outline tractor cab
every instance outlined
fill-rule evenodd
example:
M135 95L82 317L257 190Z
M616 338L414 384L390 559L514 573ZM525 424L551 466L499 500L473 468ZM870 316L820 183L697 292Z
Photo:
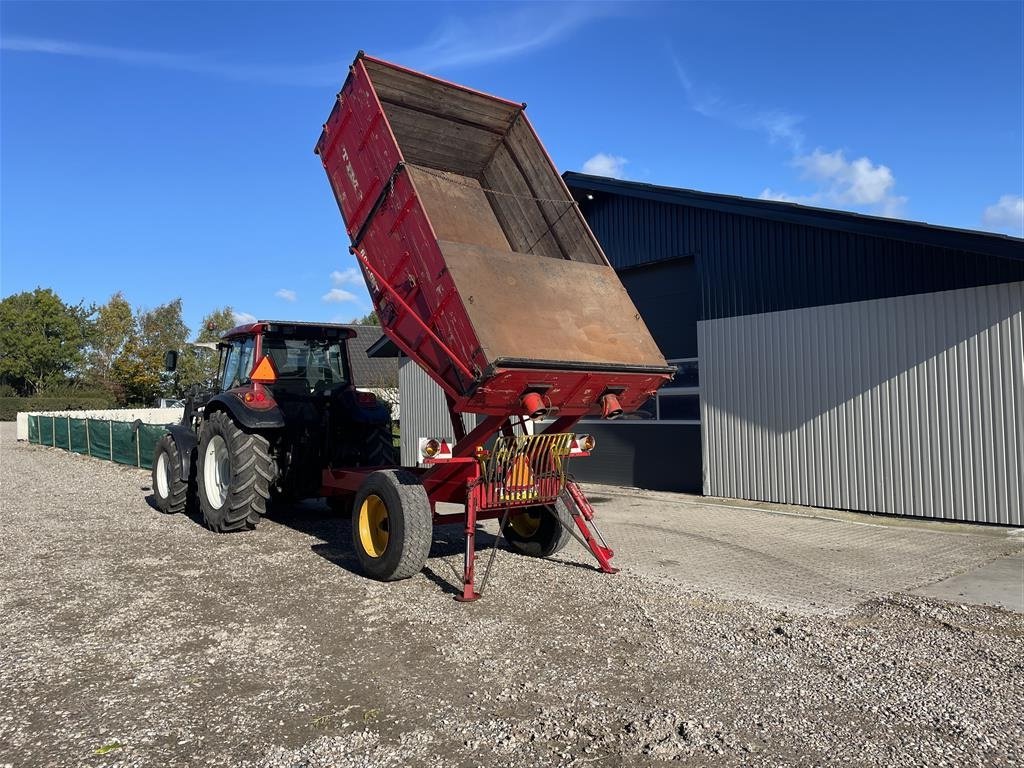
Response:
M262 321L237 327L225 333L219 345L220 355L217 380L221 391L230 391L258 384L275 392L309 395L336 391L353 387L346 342L356 334L351 329L343 326L270 321Z

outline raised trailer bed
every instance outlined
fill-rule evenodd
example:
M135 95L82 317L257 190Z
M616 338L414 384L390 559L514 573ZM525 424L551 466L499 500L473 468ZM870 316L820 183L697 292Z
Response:
M463 599L473 599L473 537L477 518L501 517L505 534L539 508L564 525L570 516L603 570L610 571L611 552L591 536L592 509L565 469L579 438L567 432L583 415L617 416L640 407L672 373L526 117L525 105L474 91L359 53L316 144L384 332L442 387L448 400L456 442L450 454L424 456L429 468L418 475L432 511L438 501L465 503L467 546ZM330 470L324 472L325 491L350 492L362 485L361 472ZM513 436L514 421L554 418L542 435L532 438ZM457 413L483 413L485 419L467 436ZM482 447L500 433L489 451Z

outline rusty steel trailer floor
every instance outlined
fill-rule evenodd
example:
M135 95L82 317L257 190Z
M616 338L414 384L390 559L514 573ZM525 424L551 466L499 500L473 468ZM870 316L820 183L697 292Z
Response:
M810 517L724 509L665 494L643 495L590 488L626 571L613 577L597 573L578 547L549 562L500 553L484 600L466 606L453 603L462 536L439 534L424 574L396 585L371 582L355 573L347 523L316 504L278 511L251 534L215 537L187 516L165 517L147 505L147 473L15 441L13 424L0 426L0 542L0 765L35 766L476 766L818 765L845 761L857 765L1008 765L1024 751L1018 720L1023 707L1024 616L996 609L943 602L903 593L928 566L955 572L1021 549L1019 536L952 531L947 534ZM887 581L860 573L877 562L897 565Z

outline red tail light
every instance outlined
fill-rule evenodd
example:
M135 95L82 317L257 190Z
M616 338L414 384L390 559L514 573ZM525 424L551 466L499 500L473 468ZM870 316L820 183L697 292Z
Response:
M358 404L363 407L373 407L377 405L378 401L376 396L372 393L357 390L356 395L356 399Z
M251 388L245 388L232 391L249 408L255 410L267 410L276 407L276 402L272 396L264 387L257 383L254 383Z

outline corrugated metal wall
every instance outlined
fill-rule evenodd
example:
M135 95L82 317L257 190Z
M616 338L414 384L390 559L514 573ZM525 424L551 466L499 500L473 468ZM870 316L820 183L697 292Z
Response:
M685 204L685 193L677 204L622 194L597 194L593 201L581 200L581 209L612 264L618 270L684 257L695 259L700 285L700 317L706 319L938 291L1024 280L1024 248L1020 242L995 235L934 231L916 224L895 221L879 223L848 215L854 224L893 234L885 236L836 228L830 219L845 215L819 212L820 226L773 219L757 213L772 206L762 201L748 201L742 206L711 208ZM920 230L934 240L948 240L947 246L895 237ZM815 221L814 209L799 209L800 217ZM965 242L985 252L955 247Z
M454 438L452 426L443 391L420 367L408 358L402 357L399 369L399 386L401 409L401 465L406 466L416 466L418 462L418 437ZM476 415L463 414L462 419L468 431L476 425Z
M1024 437L1024 281L997 285L703 321L698 326L701 369L704 494L885 513L1022 525Z

